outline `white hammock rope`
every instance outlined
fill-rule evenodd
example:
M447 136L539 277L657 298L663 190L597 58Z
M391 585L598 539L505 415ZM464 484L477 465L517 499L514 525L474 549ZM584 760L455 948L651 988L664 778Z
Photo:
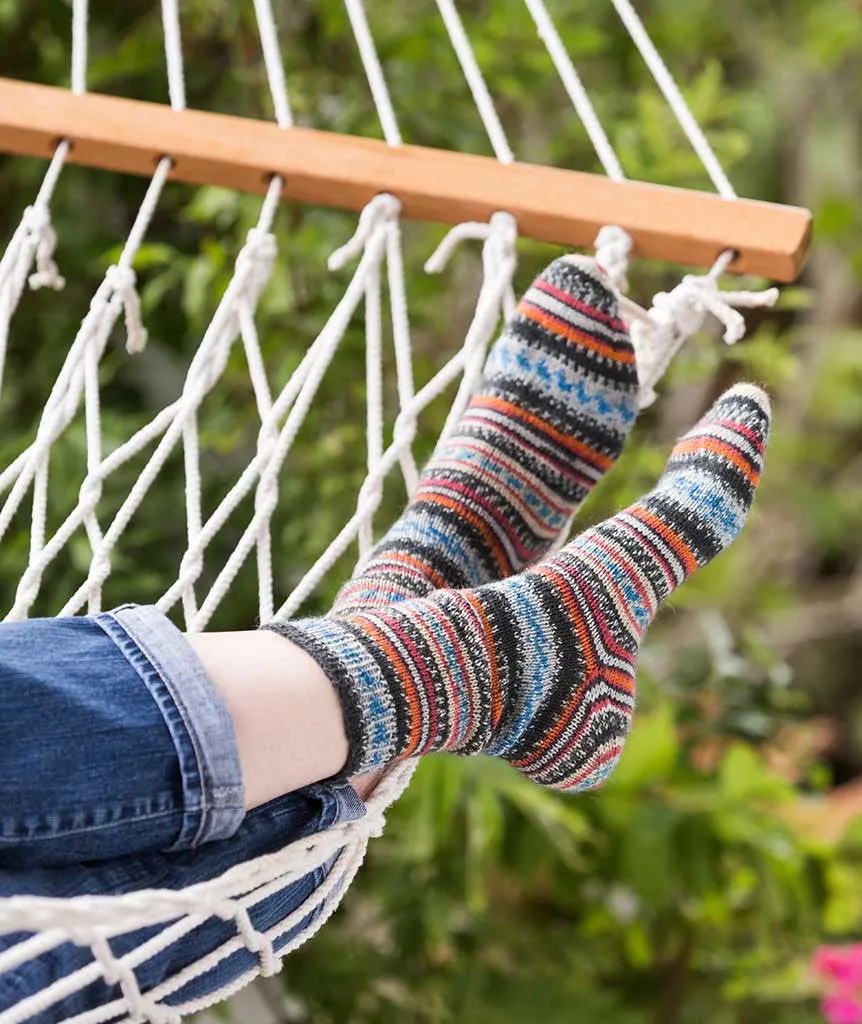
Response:
M0 478L0 493L13 486L0 512L0 539L32 484L32 502L29 563L19 583L15 602L7 617L11 620L25 617L36 598L44 571L79 525L84 525L93 553L91 568L106 578L111 566L95 513L102 491L97 469L101 461L101 434L99 420L98 365L118 315L124 314L129 354L142 351L146 341L132 263L144 238L170 170L170 157L164 157L158 164L117 263L109 267L93 299L46 405L33 445ZM73 419L83 395L85 406L88 474L82 485L74 525L68 530L69 519L46 545L49 462L52 445ZM179 30L176 5L166 0L163 6L163 23L168 44L168 63L172 102L183 101L181 54L178 50ZM61 140L40 194L53 190L69 144ZM50 230L46 201L35 208L42 211L43 267L36 274L51 276L45 233ZM88 594L88 610L92 613L100 609L100 590ZM72 9L78 25L86 19L86 5L80 2ZM81 57L72 66L80 79ZM40 238L32 242L37 261ZM84 32L72 30L76 42ZM17 288L16 302L22 289Z
M0 261L0 393L2 386L9 329L12 316L20 301L26 284L35 290L45 287L61 291L65 283L54 261L56 238L50 215L50 203L61 171L70 148L69 140L61 140L56 148L34 203L25 209L21 220ZM87 0L75 0L73 7L73 35L72 92L79 93L85 92ZM30 274L34 259L36 263L36 273Z
M624 181L625 177L618 157L598 117L592 102L577 72L543 0L524 0L536 27L537 31L548 52L566 91L571 100L607 176L613 181Z
M514 312L515 302L513 279L517 264L517 222L509 213L498 212L486 223L467 222L455 227L447 234L425 266L427 272L440 273L448 262L457 244L463 240L472 238L484 241L482 252L483 280L474 315L466 335L463 351L464 368L461 383L441 434L441 440L449 436L455 428L481 378L487 349L497 330L501 317L509 318Z
M0 902L0 933L19 930L23 926L37 934L0 954L0 974L71 940L84 947L152 925L168 924L166 929L120 958L108 953L114 971L120 964L134 969L215 916L225 920L241 920L260 948L271 950L270 942L289 931L318 909L322 911L310 927L281 948L276 957L282 958L320 929L338 904L331 897L346 890L361 865L369 839L383 834L386 809L405 789L416 763L408 762L387 774L366 802L366 815L357 821L336 826L249 863L232 868L218 878L183 890L147 890L121 897L80 897L68 900L17 896ZM230 994L227 990L203 1002L172 1008L159 1006L161 1000L245 945L241 932L207 957L141 997L125 991L122 999L74 1018L82 1024L112 1018L119 1013L142 1014L144 1019L170 1021ZM263 899L335 857L326 881L286 918L264 935L254 931L244 914ZM3 1024L19 1024L101 977L104 964L97 960L0 1014ZM262 971L260 965L230 989L234 990Z
M363 0L345 0L345 6L359 51L365 73L384 136L385 141L391 146L402 146L402 139L390 94L370 28L364 6Z
M98 419L99 395L96 369L117 319L124 312L128 331L127 346L130 352L138 351L147 338L140 321L140 310L134 286L134 275L129 265L142 239L169 170L169 159L164 157L153 177L118 264L109 268L92 301L44 409L34 442L0 477L0 494L12 486L0 512L0 540L31 486L33 490L29 563L20 581L14 605L7 617L14 620L25 617L37 595L44 570L64 546L79 525L84 524L91 542L102 535L94 513L101 494L101 479L92 469L101 462L101 437ZM73 420L83 396L86 404L88 476L82 483L78 507L46 545L45 540L49 465L51 446ZM101 544L93 550L94 565L105 578L111 568ZM98 593L90 593L89 607L91 612L99 609Z
M611 0L617 12L689 141L720 196L727 199L735 199L737 195L712 147L690 109L680 89L641 21L630 0Z
M514 156L483 76L476 59L475 54L453 0L435 0L454 50L495 155L500 162L506 164L513 162Z
M88 0L73 0L72 31L72 50L71 93L80 95L86 92L87 56L88 48Z
M165 154L155 170L117 262L108 269L72 342L30 444L0 474L0 539L31 501L29 557L7 619L25 619L39 598L45 573L63 551L84 534L92 554L86 576L59 613L100 612L113 557L136 514L172 457L183 460L187 544L176 578L156 603L163 612L177 610L187 632L204 630L254 551L260 619L291 617L356 543L361 564L373 547L374 523L388 475L398 469L411 495L419 479L413 449L422 412L451 387L457 390L441 436L449 435L479 382L487 349L503 319L514 313L518 226L512 215L500 210L485 223L467 222L452 228L426 263L428 273L442 273L462 242L481 241L482 281L462 346L417 390L414 375L398 197L383 193L366 204L352 237L328 259L332 272L351 270L343 295L287 382L275 393L270 383L255 322L256 309L278 258L274 224L284 182L273 176L258 217L236 258L233 273L188 368L180 395L126 440L107 452L102 432L99 366L117 322L123 317L129 355L141 352L147 341L133 265L168 179L172 158ZM364 859L369 838L382 834L386 810L408 785L415 761L390 769L366 803L365 817L331 828L182 891L160 890L66 900L28 897L0 900L0 935L24 930L32 934L0 954L0 975L71 941L92 950L92 962L0 1013L0 1024L18 1024L49 1009L101 978L121 989L118 999L72 1018L77 1024L96 1024L114 1018L169 1024L234 992L257 974L274 974L285 955L312 936L334 912ZM271 526L286 461L350 325L364 313L367 471L352 515L278 608L275 596ZM745 327L739 309L770 305L778 293L719 292L717 281L734 255L723 253L707 275L688 276L644 310L624 295L633 241L621 228L608 225L596 236L596 257L617 289L637 352L643 405L655 398L655 386L679 346L712 315L722 323L727 343L740 339ZM232 353L242 349L259 422L253 455L208 516L204 516L199 425L203 404L217 389ZM49 205L70 146L64 139L57 147L34 204L26 209L0 263L0 384L10 321L25 288L61 288ZM607 176L624 181L623 169L543 0L524 2ZM436 0L441 17L494 152L503 164L516 159L454 0ZM721 196L736 195L628 0L612 0ZM51 533L48 524L51 447L83 416L87 463L74 508ZM234 934L217 949L148 992L141 991L135 970L215 918L233 922ZM391 147L403 145L395 108L362 0L344 1L384 138ZM266 75L277 125L289 131L293 120L271 1L253 0ZM249 912L264 899L322 866L327 877L290 916L265 933L255 928ZM218 992L174 1007L164 1001L242 948L254 953L256 965ZM175 110L186 107L185 82L178 0L161 0L169 97ZM87 1L73 0L72 92L86 90ZM110 521L99 521L100 502L110 479L134 459L144 464ZM384 348L391 335L398 411L389 444L384 431ZM110 940L150 925L162 929L120 957ZM211 565L213 542L228 525L238 538L220 566Z
M179 16L178 0L161 0L163 29L170 104L173 110L185 109L186 103L185 80Z
M254 0L254 8L259 31L267 78L277 124L284 129L293 126L293 118L289 100L283 64L270 0Z
M594 242L596 263L605 271L614 287L620 292L627 292L629 287L628 280L629 258L633 248L633 241L630 235L622 228L612 225L608 225L601 228Z

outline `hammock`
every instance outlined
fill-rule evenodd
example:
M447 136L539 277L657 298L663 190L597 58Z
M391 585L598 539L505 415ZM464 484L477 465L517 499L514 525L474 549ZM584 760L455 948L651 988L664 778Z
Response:
M186 631L204 630L247 559L256 559L260 620L291 617L354 542L363 558L372 546L372 523L387 475L399 469L410 494L418 479L412 448L421 411L461 378L444 433L457 421L481 375L486 347L513 303L517 235L573 246L597 245L597 260L623 292L630 253L709 268L702 276L689 275L645 310L622 296L637 352L643 405L655 399L654 387L681 344L713 314L730 344L745 333L740 308L773 304L777 292L720 292L717 280L727 268L792 281L805 255L810 219L807 211L739 200L629 0L611 1L716 188L717 196L628 182L543 0L524 2L607 177L517 163L453 0L436 2L496 158L406 146L361 0L344 0L385 141L351 138L294 126L270 0L254 0L275 125L186 110L178 0L162 0L170 107L87 93L87 0L73 0L71 91L0 79L0 149L51 158L34 203L26 209L0 263L0 385L11 319L26 287L60 289L64 284L54 260L51 200L66 165L76 162L151 176L149 186L116 263L108 269L70 347L29 445L0 474L0 536L31 505L29 559L6 619L25 619L38 598L43 575L66 546L85 535L91 554L88 573L58 614L98 613L113 553L173 451L183 453L188 544L174 582L158 601L160 610L179 613ZM117 1000L74 1017L78 1024L121 1018L167 1024L231 994L257 974L276 973L283 957L319 929L334 911L362 863L369 839L383 832L386 808L405 790L416 763L393 767L368 800L366 817L325 831L192 888L65 900L25 897L0 900L0 935L20 936L0 957L0 975L71 941L91 949L92 962L0 1014L0 1024L25 1022L100 978L120 989ZM100 430L98 367L115 324L123 317L131 357L147 344L133 266L169 178L265 193L257 222L238 255L231 280L189 366L181 395L124 442L108 451ZM363 306L367 370L367 473L353 515L279 607L274 598L270 528L282 468L343 336ZM329 259L333 269L357 263L343 296L287 384L274 395L266 378L254 313L277 256L272 218L284 197L359 210L356 234ZM425 269L441 273L457 245L472 238L482 243L483 279L463 346L418 390L414 383L400 228L401 216L453 225ZM237 341L245 353L260 420L255 453L211 515L202 515L198 412L217 386ZM50 451L84 408L87 464L76 507L52 534L46 529ZM235 922L235 936L198 963L143 993L134 969L214 917ZM263 898L329 862L325 880L291 916L267 934L255 929L248 910ZM256 953L257 965L231 986L195 1002L168 1006L170 995L242 947ZM382 359L384 278L388 289L399 411L391 445L383 446ZM249 497L254 504L237 544L204 594L201 580L204 556L213 540ZM98 508L105 481L134 458L145 458L144 468L110 523L99 520ZM118 956L109 940L154 924L164 926L155 936ZM312 921L276 951L277 939L306 920Z

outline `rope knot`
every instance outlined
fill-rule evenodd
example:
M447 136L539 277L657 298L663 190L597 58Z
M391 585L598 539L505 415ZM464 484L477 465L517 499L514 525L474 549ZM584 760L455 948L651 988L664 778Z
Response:
M26 207L22 216L22 220L27 230L32 234L37 233L50 225L50 216L47 209L42 205L35 206L31 205Z
M136 276L133 268L120 264L114 264L108 268L105 277L106 284L112 295L122 304L127 334L126 349L131 354L137 354L143 351L147 341L147 332L143 325L140 300L136 287Z
M90 473L86 476L79 489L78 502L79 507L85 517L92 516L96 511L102 492L102 479L99 475Z
M347 242L332 253L328 260L328 268L333 271L340 269L348 262L361 254L376 231L383 226L397 220L401 212L401 203L396 197L388 193L381 193L376 196L365 206L360 215L355 233Z
M613 225L606 225L601 228L594 242L596 263L607 275L616 289L621 292L628 292L629 285L627 277L629 261L629 256L633 247L633 241L630 235L621 227Z
M517 222L513 215L506 212L498 211L493 214L489 221L488 230L482 253L484 275L486 279L505 280L507 283L502 296L503 311L507 319L513 315L516 301L511 281L517 266L517 241L518 237Z
M483 248L483 258L488 257L491 264L496 267L505 261L516 259L516 246L518 237L517 222L512 214L502 211L493 213L489 221L485 244Z
M764 308L773 306L779 295L777 287L760 292L719 290L718 274L713 272L703 276L686 275L673 290L656 294L646 320L636 320L631 325L631 336L636 354L641 393L640 399L641 407L649 406L656 396L654 387L683 343L702 328L709 314L723 325L722 338L729 345L735 344L745 336L746 323L738 308Z
M35 250L36 271L28 277L28 282L32 290L37 290L46 287L61 291L65 284L65 280L59 273L54 257L57 239L47 207L40 205L27 207L24 212L23 222L30 241Z
M368 476L359 490L357 504L357 514L364 519L370 519L381 503L383 496L382 478L379 473L373 473Z
M701 276L686 275L677 287L669 293L659 293L654 299L654 307L674 330L688 337L700 330L709 313L723 325L723 340L728 344L735 344L744 337L746 327L744 318L738 308L761 308L773 306L777 300L779 293L777 288L771 288L762 292L740 291L720 291L716 276L709 274Z
M381 838L384 832L386 823L385 815L382 810L378 815L373 816L369 816L366 825L366 831L369 838Z
M246 242L238 254L236 261L236 272L242 283L242 289L251 302L252 306L256 305L265 286L272 272L277 254L277 244L273 234L258 227L249 230Z
M701 329L706 319L707 309L705 291L699 285L699 279L689 275L683 278L682 282L669 292L660 292L655 295L649 316L659 331L667 332L674 336L681 335L685 337L691 336Z

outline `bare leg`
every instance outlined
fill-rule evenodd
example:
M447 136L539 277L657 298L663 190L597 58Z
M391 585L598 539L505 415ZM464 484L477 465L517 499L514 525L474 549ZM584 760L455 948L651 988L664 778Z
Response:
M186 636L221 696L233 720L242 771L246 806L249 810L279 796L337 774L347 761L348 747L340 702L329 680L310 656L283 637L267 631L191 634ZM351 780L363 799L375 788L380 772Z

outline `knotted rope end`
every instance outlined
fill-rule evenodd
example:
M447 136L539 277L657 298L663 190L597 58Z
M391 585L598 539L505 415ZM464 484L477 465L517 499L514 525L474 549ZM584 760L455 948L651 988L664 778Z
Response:
M126 349L129 354L138 354L144 350L148 338L148 334L143 324L140 300L136 287L136 276L133 268L120 264L113 264L107 271L105 281L114 296L122 305L127 336Z
M36 271L28 277L29 287L33 290L48 288L60 291L65 285L65 279L60 275L54 259L57 237L51 222L49 210L44 205L29 206L25 211L23 219L30 241L35 251Z

